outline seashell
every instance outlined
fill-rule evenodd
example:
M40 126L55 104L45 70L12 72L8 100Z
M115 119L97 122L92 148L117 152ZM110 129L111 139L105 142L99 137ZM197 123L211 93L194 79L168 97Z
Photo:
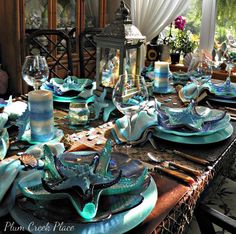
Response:
M193 53L191 52L189 53L187 53L187 54L184 58L183 62L184 66L189 67L190 64L193 57Z
M37 167L38 163L37 159L31 154L24 154L20 157L20 161L27 167L29 167L33 168Z

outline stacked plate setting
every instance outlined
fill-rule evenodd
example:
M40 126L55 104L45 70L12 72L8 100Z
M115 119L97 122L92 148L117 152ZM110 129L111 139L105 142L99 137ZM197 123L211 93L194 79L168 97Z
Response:
M67 78L63 80L59 78L51 78L50 81L45 82L42 86L41 89L49 90L53 92L53 97L54 101L61 102L77 102L81 100L84 101L86 100L87 103L94 100L90 98L93 96L93 92L95 88L95 84L92 80L88 79L79 78L74 76L68 76Z
M211 82L208 84L210 92L213 94L207 98L209 99L218 102L234 104L236 103L236 84L231 82L229 76L224 83L221 83L215 84Z
M158 137L170 141L187 144L207 144L221 141L226 139L231 136L233 132L233 128L230 122L230 116L225 112L221 110L215 109L211 109L207 107L201 106L195 106L191 103L188 107L184 108L176 108L162 107L158 109L158 125L155 134Z

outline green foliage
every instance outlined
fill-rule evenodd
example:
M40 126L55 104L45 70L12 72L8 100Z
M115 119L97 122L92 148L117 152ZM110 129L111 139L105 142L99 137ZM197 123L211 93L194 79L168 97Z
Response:
M234 37L236 38L236 13L235 15L236 9L236 1L234 0L218 0L217 3L217 10L216 29L215 40L219 43L221 43L226 40L226 36L229 32ZM186 27L185 29L190 30L194 34L200 34L201 19L202 9L202 1L204 0L191 0L191 6L189 10L186 15L187 22Z
M193 34L188 30L189 31L183 30L185 31L178 30L177 33L175 29L173 33L174 34L176 35L170 40L169 45L170 43L171 52L174 53L179 52L183 52L183 54L186 54L190 52L193 52L194 50L197 46L197 42L194 38Z

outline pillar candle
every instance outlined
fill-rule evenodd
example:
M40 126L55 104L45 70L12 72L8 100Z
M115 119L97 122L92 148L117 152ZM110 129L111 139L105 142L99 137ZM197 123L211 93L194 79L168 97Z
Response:
M41 142L45 142L52 139L54 136L54 128L53 107L53 96L51 91L41 90L37 90L29 92L28 96L29 102L30 120L31 136L31 140L34 141Z
M156 88L157 89L161 90L159 89L165 90L163 89L168 89L169 83L169 63L167 62L155 62L154 75L155 75L154 84L154 92Z

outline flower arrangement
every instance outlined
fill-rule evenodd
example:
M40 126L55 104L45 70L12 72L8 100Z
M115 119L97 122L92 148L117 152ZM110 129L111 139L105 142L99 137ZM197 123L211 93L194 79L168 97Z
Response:
M174 36L171 36L170 40L169 43L171 51L171 53L181 53L186 54L190 52L193 52L194 50L197 46L198 37L197 36L192 34L190 30L185 30L186 20L184 17L180 16L178 16L174 21L174 25L176 30L174 32ZM172 29L172 24L170 25L171 29L170 30ZM170 31L170 35L171 35L171 31Z
M183 17L182 16L178 16L174 21L175 28L179 29L179 30L183 31L186 23L186 19Z

